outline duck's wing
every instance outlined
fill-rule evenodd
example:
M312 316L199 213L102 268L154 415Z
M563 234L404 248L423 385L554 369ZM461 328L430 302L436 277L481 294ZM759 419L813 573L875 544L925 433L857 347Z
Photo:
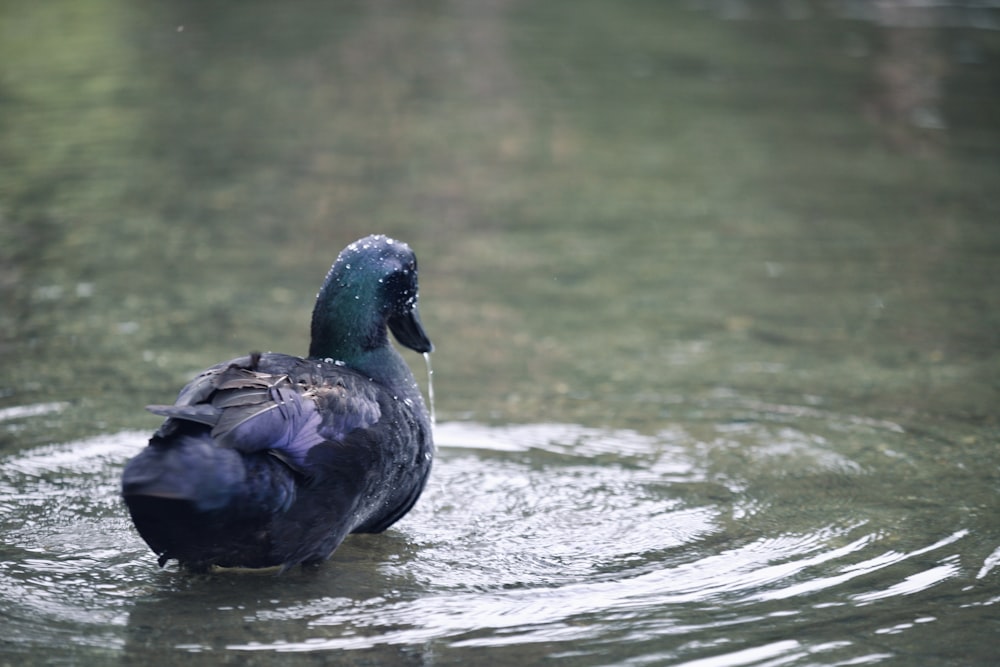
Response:
M273 376L254 371L249 365L251 357L243 357L210 368L202 372L182 389L173 405L149 405L146 409L154 414L182 421L195 422L213 427L217 425L225 406L218 404L217 399L221 392L241 390L244 402L252 402L254 398L265 393L274 382ZM174 425L168 420L160 430L157 435L168 435Z
M245 452L270 450L294 467L303 465L308 450L325 441L342 442L348 433L358 428L367 428L378 421L380 413L376 392L371 382L348 369L283 355L264 355L264 357L244 357L206 370L184 388L173 406L154 405L146 408L154 413L169 418L159 432L162 436L177 427L170 421L193 422L210 427L212 437L219 445Z

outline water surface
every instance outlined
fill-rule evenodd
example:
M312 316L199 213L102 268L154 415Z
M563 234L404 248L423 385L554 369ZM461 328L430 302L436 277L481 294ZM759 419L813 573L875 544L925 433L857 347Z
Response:
M117 4L109 1L27 3L0 11L0 471L0 609L4 658L23 663L128 664L161 661L319 664L501 664L634 665L993 664L1000 625L1000 435L996 409L1000 384L1000 131L1000 14L984 2L911 9L893 3L699 2L242 3L240 11L204 3ZM254 349L304 353L315 289L341 246L374 231L410 242L421 260L422 314L433 341L439 456L430 487L413 512L384 535L351 537L324 567L284 574L232 572L195 576L156 565L117 498L120 470L159 423L142 406L166 401L198 369Z

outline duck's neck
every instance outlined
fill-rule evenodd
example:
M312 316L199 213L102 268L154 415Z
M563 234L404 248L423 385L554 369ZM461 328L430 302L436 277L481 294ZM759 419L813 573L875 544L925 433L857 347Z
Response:
M361 295L354 294L351 290L325 284L318 296L311 323L311 340L308 357L316 359L329 359L342 362L347 366L385 384L398 384L400 380L415 386L409 367L388 340L386 323L379 313L363 306L370 302Z
M311 340L309 357L329 357L349 362L371 351L387 345L386 323L379 313L370 307L372 300L350 286L342 285L328 279L318 294L311 321Z

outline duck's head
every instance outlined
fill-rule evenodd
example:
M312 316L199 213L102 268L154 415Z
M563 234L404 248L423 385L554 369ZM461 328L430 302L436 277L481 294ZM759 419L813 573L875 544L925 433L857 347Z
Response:
M408 245L383 235L372 235L356 241L345 248L332 266L318 294L312 318L310 357L339 359L349 363L375 350L389 346L386 329L390 329L400 344L421 353L432 352L433 346L422 326L417 307L418 296L417 263L415 255Z

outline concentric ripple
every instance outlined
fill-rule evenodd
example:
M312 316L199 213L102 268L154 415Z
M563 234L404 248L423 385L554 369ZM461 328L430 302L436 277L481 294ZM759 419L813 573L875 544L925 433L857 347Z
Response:
M559 658L582 664L640 664L705 659L710 664L803 663L823 659L876 661L892 654L891 637L941 620L933 600L957 595L963 610L995 604L998 547L976 541L974 530L938 506L917 514L905 496L918 494L922 481L899 455L908 435L896 426L814 416L815 422L790 422L777 418L679 426L651 434L554 423L495 427L463 422L441 424L437 431L439 454L433 480L414 512L384 535L352 537L324 567L277 576L233 571L201 576L160 569L130 526L117 494L121 464L144 444L145 434L127 432L21 452L2 460L3 560L0 564L0 596L8 646L26 656L40 650L49 657L152 656L173 651L212 662L231 652L253 659L270 654L358 650L375 659L463 663L469 650L491 647L516 660Z

